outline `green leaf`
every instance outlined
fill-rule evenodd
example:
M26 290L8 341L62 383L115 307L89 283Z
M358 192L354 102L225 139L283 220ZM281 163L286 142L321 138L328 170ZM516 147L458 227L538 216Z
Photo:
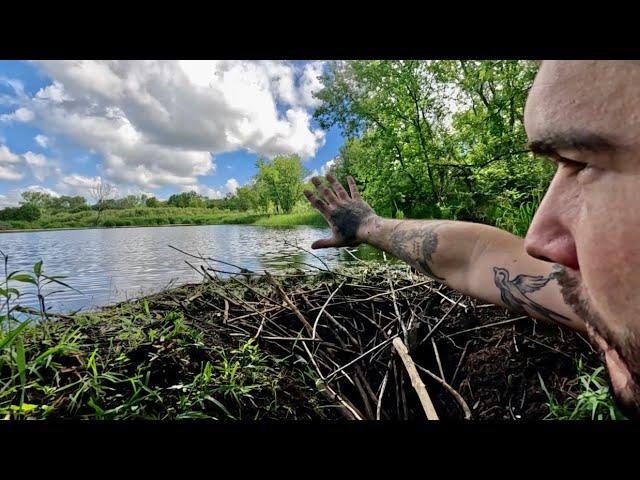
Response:
M10 345L13 341L27 325L31 320L26 320L13 330L6 334L0 341L0 350Z
M16 296L20 296L20 291L14 288L9 288L7 289L0 289L0 296L6 297L11 294L15 294Z
M102 417L104 415L105 411L95 402L93 398L90 398L87 404L95 410L96 414L98 417Z
M16 274L9 278L13 280L25 283L30 283L36 285L37 285L37 281L31 276L28 274Z
M228 417L230 419L235 420L235 418L226 408L222 403L209 395L205 395L204 399L210 401L220 408Z
M34 361L33 359L33 364L39 364L48 357L57 353L62 352L63 354L68 352L72 352L77 350L77 346L70 344L60 344L46 350L46 351L41 353Z
M25 372L26 368L26 362L24 346L22 336L18 336L16 342L16 360L18 368L19 374L24 396L24 390L26 383L26 376Z
M10 409L15 412L28 413L33 411L37 409L39 405L24 403L20 405L12 405L11 404Z
M78 293L83 294L82 292L67 284L58 280L54 277L49 277L45 275L42 275L42 277L52 282L59 284L65 287L75 291Z
M42 267L43 261L41 260L35 264L33 270L36 276L40 276L41 274Z

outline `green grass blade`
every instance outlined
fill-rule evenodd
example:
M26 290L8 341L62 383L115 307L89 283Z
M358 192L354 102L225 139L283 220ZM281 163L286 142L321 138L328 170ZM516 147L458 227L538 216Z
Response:
M0 350L10 345L13 341L21 332L26 327L30 320L26 320L13 330L6 334L0 341Z

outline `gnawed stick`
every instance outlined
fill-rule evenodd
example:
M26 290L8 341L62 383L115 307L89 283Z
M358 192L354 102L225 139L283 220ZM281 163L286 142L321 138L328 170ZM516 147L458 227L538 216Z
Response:
M421 379L413 361L410 356L406 347L400 338L397 337L393 339L393 346L400 357L410 377L412 385L418 396L422 405L428 420L437 420L439 419L425 386Z

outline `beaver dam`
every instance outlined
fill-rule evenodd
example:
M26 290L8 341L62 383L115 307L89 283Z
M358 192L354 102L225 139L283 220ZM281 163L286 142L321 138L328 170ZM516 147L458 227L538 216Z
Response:
M48 320L33 323L21 332L24 341L0 351L0 411L4 418L180 419L185 418L238 419L479 419L543 419L577 401L584 388L584 378L601 365L587 341L577 334L465 297L401 264L364 263L331 271L289 271L281 275L259 274L226 266L228 278L222 280L210 263L193 266L203 274L203 281L90 313L69 316L48 314Z

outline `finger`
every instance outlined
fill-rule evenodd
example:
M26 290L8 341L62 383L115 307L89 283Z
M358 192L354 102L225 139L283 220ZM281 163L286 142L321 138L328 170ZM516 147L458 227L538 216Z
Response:
M361 199L360 193L359 193L355 182L352 176L347 176L347 181L349 185L351 196L354 199L362 200Z
M304 190L304 194L310 203L317 209L318 209L323 216L327 217L329 213L327 204L320 199L315 196L312 192L308 190Z
M327 248L335 247L338 245L336 241L332 238L324 238L326 239L321 239L314 242L311 246L312 249Z
M315 186L321 196L321 198L325 200L328 204L337 204L338 199L337 198L333 191L332 191L321 183L321 180L317 177L312 178L312 182Z
M347 201L350 199L349 196L343 186L330 173L325 176L330 183L338 197L342 200Z

